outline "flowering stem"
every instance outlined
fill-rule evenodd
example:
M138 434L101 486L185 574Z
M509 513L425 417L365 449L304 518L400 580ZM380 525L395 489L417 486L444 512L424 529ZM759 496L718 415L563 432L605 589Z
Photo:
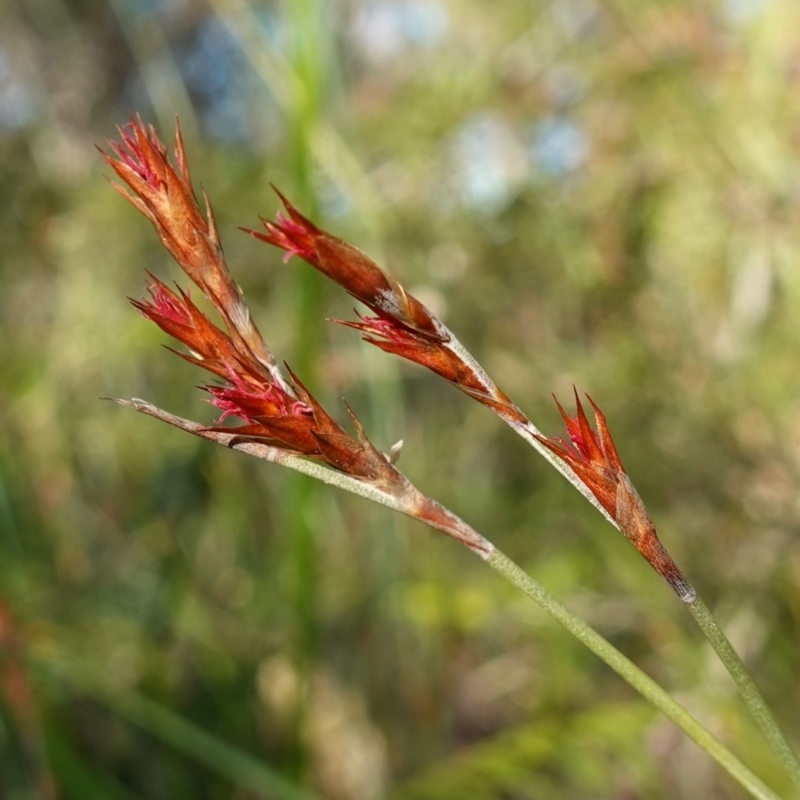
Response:
M800 790L800 761L789 745L755 683L725 634L701 599L697 598L689 605L689 609L707 639L733 679L747 707L758 726L796 785Z
M142 400L115 400L120 404L161 420L197 436L297 471L410 516L443 532L465 545L535 602L614 670L656 708L660 710L712 757L754 797L760 800L780 800L777 796L732 753L682 707L662 688L591 627L564 607L536 581L486 539L457 517L422 494L412 484L407 484L405 491L398 494L385 491L381 487L309 459L263 443L243 440L235 434L209 428L173 415Z
M713 758L754 797L763 800L779 800L778 796L753 773L729 750L681 706L660 686L585 622L574 615L553 597L544 587L496 548L486 561L489 565L523 592L615 671L650 703L661 711Z

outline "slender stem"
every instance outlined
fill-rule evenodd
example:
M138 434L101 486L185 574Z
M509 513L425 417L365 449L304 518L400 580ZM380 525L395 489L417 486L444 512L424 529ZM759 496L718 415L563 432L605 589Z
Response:
M760 800L781 800L778 796L757 777L730 751L684 709L661 687L588 625L565 608L533 578L460 519L424 496L410 484L402 496L388 493L370 483L275 447L248 441L238 441L235 434L211 429L171 414L141 400L115 401L120 404L157 418L200 437L293 469L413 517L446 533L469 547L493 568L521 590L613 669L655 707L660 710L711 756L754 797ZM737 659L728 642L727 647Z
M701 599L697 598L689 604L689 609L709 642L735 682L746 705L758 726L787 770L796 786L800 789L800 761L791 748L773 716L767 704L743 663L726 636Z
M621 676L649 702L661 711L713 758L754 797L763 800L779 800L778 796L753 773L729 750L704 727L698 722L661 687L598 633L560 603L540 584L500 551L496 549L487 560L488 564L521 590Z

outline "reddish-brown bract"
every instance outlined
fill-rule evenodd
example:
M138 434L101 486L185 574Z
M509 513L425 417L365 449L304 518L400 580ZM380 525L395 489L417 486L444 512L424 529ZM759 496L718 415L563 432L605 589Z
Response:
M287 381L266 346L227 267L210 204L205 196L205 214L195 199L179 127L176 131L174 168L154 130L136 119L120 130L121 140L110 144L117 158L102 154L127 187L115 186L155 227L165 247L221 314L226 330L215 326L182 289L174 292L153 277L148 299L133 301L141 313L190 349L178 356L215 374L225 383L205 387L222 413L217 426L205 428L143 403L130 405L193 433L231 446L257 444L312 458L392 496L395 507L448 533L487 557L493 547L461 521L418 491L367 439L356 419L357 439L338 425L293 374ZM576 393L577 414L573 419L558 405L570 439L543 437L440 320L360 250L315 226L278 192L287 212L272 222L262 219L266 232L246 231L254 236L285 251L287 256L298 255L366 305L376 314L340 323L360 331L369 343L428 368L492 410L551 459L553 465L604 511L684 600L691 601L694 592L660 542L643 503L624 470L602 413L590 398L597 426L593 431ZM231 415L245 422L237 428L219 427Z
M524 414L497 385L441 321L388 274L358 249L314 225L278 191L288 216L278 212L275 223L261 218L267 233L244 229L251 235L286 251L285 261L294 254L299 256L373 310L375 316L360 316L357 321L336 321L361 332L368 343L428 368L495 412L519 432L557 457L555 464L578 487L597 502L651 564L673 587L683 599L694 597L693 591L661 544L643 503L625 472L602 413L590 398L598 430L592 430L576 394L577 414L571 419L559 404L559 409L566 425L570 441L543 437Z
M175 293L154 276L150 275L151 282L148 288L150 299L131 300L132 304L147 318L154 322L169 335L185 344L191 353L176 353L189 362L198 365L224 379L228 379L232 372L246 376L253 382L270 380L270 373L247 349L235 346L231 337L211 322L191 300L189 294L180 289Z
M231 276L225 260L213 212L207 197L203 194L205 214L198 205L193 189L180 128L177 122L174 150L176 167L170 163L167 147L161 143L152 127L145 126L137 117L119 130L120 140L109 144L116 158L100 150L102 156L128 188L114 183L114 188L152 222L163 245L193 282L199 287L222 317L229 334L241 352L248 351L251 357L265 366L277 382L281 384L280 372L257 327L251 320L241 292Z
M624 469L610 435L603 414L587 394L587 398L594 409L597 428L596 433L591 427L576 391L576 416L571 419L557 399L555 401L567 429L569 443L561 437L551 438L540 435L536 437L549 450L566 462L613 518L617 518L617 494L619 486L619 476L624 474Z
M378 313L382 313L388 318L395 320L420 336L439 341L446 341L448 337L430 311L358 248L320 229L304 216L276 189L289 217L278 212L274 223L261 217L266 233L243 228L254 237L285 250L288 257L297 254L325 275L341 285L344 289Z
M405 479L367 439L356 421L358 438L354 438L336 423L292 373L291 381L284 379L250 318L241 293L228 272L209 202L204 215L195 199L179 127L176 133L175 152L176 168L170 163L167 150L153 130L136 119L120 130L121 140L110 145L117 158L102 155L130 190L115 184L116 189L153 223L164 246L217 309L226 324L227 332L214 325L183 290L173 291L152 275L148 298L131 301L140 312L189 349L176 354L222 379L224 384L206 386L214 405L222 411L219 423L232 416L240 418L245 424L235 428L210 427L209 431L235 432L237 441L255 441L315 459L352 476L386 488L403 485ZM298 224L286 219L283 225L301 248L302 234Z
M340 324L360 331L365 341L376 346L386 352L394 354L425 367L449 381L466 393L485 404L506 412L513 408L511 401L494 385L487 385L487 376L464 359L462 355L450 348L440 339L433 339L407 327L381 310L376 309L377 316L373 317L359 315L359 321L334 320Z
M152 126L146 127L139 118L119 129L120 141L109 143L117 158L102 153L103 157L120 178L131 188L133 194L118 184L113 184L119 192L153 223L163 244L192 280L208 294L221 300L225 298L226 281L221 280L220 270L215 267L221 251L217 228L209 205L204 216L194 195L180 128L176 126L175 154L177 169L169 162L167 147L160 142Z
M575 390L576 416L571 418L556 399L556 404L566 426L569 442L562 437L554 438L537 435L538 441L567 464L617 524L620 529L659 574L683 597L693 596L694 592L659 540L655 527L639 495L625 471L603 414L591 398L587 395L595 416L596 430L592 429L576 391Z
M525 417L457 341L444 324L423 304L360 250L316 226L302 214L276 189L288 215L277 213L275 222L260 218L267 232L242 229L257 238L286 251L285 261L294 254L299 256L370 308L376 316L360 316L358 321L335 321L362 332L365 340L383 350L424 366L447 380L466 393L510 420L521 422Z

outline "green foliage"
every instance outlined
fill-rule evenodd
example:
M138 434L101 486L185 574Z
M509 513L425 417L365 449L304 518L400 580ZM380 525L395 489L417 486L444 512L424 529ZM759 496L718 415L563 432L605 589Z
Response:
M390 800L434 800L434 798L468 796L477 800L493 800L497 798L528 798L562 800L566 798L603 798L621 796L634 785L639 797L663 797L652 766L630 758L630 752L640 740L640 731L652 722L652 710L638 702L601 706L579 714L559 714L554 718L543 715L534 723L496 736L484 743L472 746L426 770L389 795Z
M345 394L382 450L403 437L402 468L416 483L487 534L694 711L769 781L779 772L742 722L740 704L679 603L616 532L492 416L422 371L396 363L321 319L348 316L353 302L324 285L320 276L232 229L275 211L270 180L335 232L363 247L431 305L545 433L561 429L549 393L567 399L574 383L601 403L626 465L672 553L724 623L793 742L800 742L800 546L798 540L800 285L797 201L797 60L800 11L791 0L656 3L652 0L371 2L98 4L41 0L0 9L0 600L14 618L16 646L3 639L0 671L21 663L31 695L3 687L0 720L0 796L47 797L48 775L64 797L220 798L272 795L241 777L248 769L329 798L606 797L728 798L740 796L699 751L637 703L615 676L467 553L411 523L162 427L98 398L142 396L198 421L214 419L196 388L198 373L160 348L165 338L125 304L142 291L143 270L179 279L148 225L108 187L94 150L134 108L166 129L180 110L195 180L209 191L231 263L272 350L306 375L331 411ZM132 696L173 723L170 736L123 709Z

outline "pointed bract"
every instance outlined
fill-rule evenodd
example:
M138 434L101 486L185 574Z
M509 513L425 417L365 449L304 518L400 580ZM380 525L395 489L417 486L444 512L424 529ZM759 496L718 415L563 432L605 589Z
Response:
M116 183L114 187L153 224L162 243L183 270L208 298L222 317L235 347L245 360L259 361L270 373L273 380L282 383L283 377L257 328L250 318L241 291L231 277L224 256L214 215L207 197L203 192L204 210L200 207L194 193L182 135L177 120L174 150L175 167L170 163L168 148L161 142L152 126L146 126L137 116L119 130L120 140L108 143L114 156L101 151L102 156L131 192Z
M339 285L375 312L375 317L359 317L359 321L339 322L362 332L366 341L384 350L428 368L497 413L511 425L522 425L528 420L499 388L439 319L424 305L359 249L319 228L304 216L276 189L287 215L279 212L274 222L262 219L266 232L242 229L257 238L286 251L285 260L296 254Z
M245 228L241 229L263 241L285 250L288 256L298 255L325 275L341 285L345 290L378 313L383 313L395 319L419 335L443 342L448 338L443 327L430 311L358 248L319 228L297 210L279 191L275 189L284 205L288 217L279 212L274 223L261 217L266 233Z
M586 396L594 411L596 430L592 429L576 391L575 390L576 414L570 418L556 398L556 404L565 424L570 443L561 438L551 438L536 434L537 440L551 452L566 463L581 482L613 519L619 528L651 565L670 585L683 600L690 602L696 597L694 591L660 541L645 506L623 467L603 414L591 398Z
M154 129L137 117L118 130L120 139L109 143L113 155L101 154L130 191L120 186L115 187L152 222L165 247L221 314L228 331L215 326L183 290L173 291L151 274L147 298L131 301L141 313L189 349L177 355L223 379L224 384L206 386L214 406L221 412L216 428L232 417L245 423L237 428L218 428L236 434L238 440L268 442L287 451L318 459L337 469L364 480L388 485L402 483L400 475L369 442L358 424L356 440L327 414L294 374L292 383L283 377L251 320L241 292L233 281L223 256L217 226L208 197L203 193L204 212L194 194L181 131L177 121L174 150L175 167L170 163L168 149L159 139ZM326 236L284 199L288 216L280 216L275 224L267 223L267 239L292 253L311 258L320 250L320 264L332 263L324 253L336 248L335 243L317 241ZM365 288L357 281L352 286L355 292ZM374 266L374 277L383 274Z

